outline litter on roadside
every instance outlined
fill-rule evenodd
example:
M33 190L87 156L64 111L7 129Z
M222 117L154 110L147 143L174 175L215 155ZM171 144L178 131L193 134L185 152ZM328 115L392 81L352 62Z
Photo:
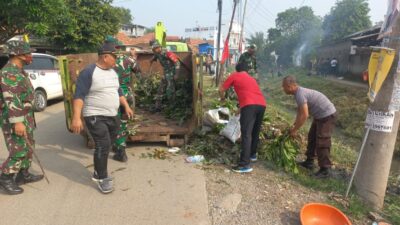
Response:
M241 137L240 122L240 115L235 116L231 117L228 123L220 133L220 135L221 135L227 138L233 143L234 143Z
M217 108L219 109L215 109L209 110L205 113L203 122L204 122L205 125L212 127L216 126L218 124L227 124L230 116L230 113L228 108Z
M188 163L199 163L201 162L205 160L203 159L205 159L203 155L193 155L195 156L191 156L187 157L185 161Z
M171 147L173 148L169 148L168 151L170 153L176 153L180 151L181 149L178 147Z

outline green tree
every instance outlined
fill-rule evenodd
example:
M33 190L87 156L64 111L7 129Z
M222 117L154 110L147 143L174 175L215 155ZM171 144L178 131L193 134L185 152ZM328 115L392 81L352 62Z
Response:
M132 17L130 9L121 7L116 7L117 10L119 14L120 19L122 24L126 24L131 25L133 20L133 17Z
M4 43L9 39L16 35L27 34L35 34L41 36L49 34L67 33L72 32L72 20L68 13L68 10L64 0L9 0L5 1L0 1L0 44Z
M285 37L289 37L298 36L308 30L313 29L316 25L320 25L320 18L314 15L313 8L306 6L299 8L291 8L283 12L279 13L277 18L275 22L276 22L276 28L280 31L281 35Z
M278 29L274 28L270 28L269 30L268 28L267 34L268 32L268 36L267 39L268 43L274 43L274 42L279 40L282 36L281 31Z
M73 35L62 35L57 38L54 38L54 41L64 45L66 49L77 52L83 52L94 51L101 43L104 39L106 35L112 35L117 33L121 23L120 10L112 6L111 5L109 0L82 0L78 1L74 0L66 0L71 17L74 18L73 25L74 23L74 31Z
M263 32L256 32L254 35L252 34L249 39L248 37L246 40L249 45L253 44L257 46L257 49L264 49L265 45L265 41L264 34Z
M335 6L332 7L329 14L324 17L323 24L323 32L324 30L323 42L328 42L338 40L350 34L367 28L371 26L371 22L368 14L370 10L367 0L342 0L337 2L336 2Z
M0 1L0 44L5 42L12 37L19 34L31 34L40 37L44 37L54 44L61 46L66 50L70 52L85 52L94 51L101 43L104 39L106 35L112 35L117 33L121 24L132 21L132 17L129 10L111 6L112 0L13 0Z
M265 47L266 49L266 39L263 32L257 32L249 36L251 37L246 39L246 40L249 45L253 44L257 46L256 57L257 55L257 61L259 69L264 70L266 69L268 64L267 62L268 57L266 54Z
M321 27L321 18L315 15L312 9L307 6L299 8L292 8L278 14L276 21L276 28L272 28L268 30L268 37L265 55L270 55L271 52L275 52L279 56L278 60L278 64L286 66L291 66L295 60L293 58L300 56L300 63L304 62L307 58L308 55L320 42L322 32ZM303 49L300 53L299 49Z

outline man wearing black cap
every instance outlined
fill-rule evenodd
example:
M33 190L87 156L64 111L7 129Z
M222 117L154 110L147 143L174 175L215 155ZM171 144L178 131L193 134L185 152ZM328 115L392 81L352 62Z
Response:
M81 119L82 114L89 132L93 138L95 143L94 162L94 172L92 180L96 182L99 188L102 193L109 193L113 191L113 185L112 178L108 176L107 169L108 157L109 151L118 131L120 121L117 115L119 106L124 107L125 111L129 118L133 117L133 112L129 106L120 88L118 76L114 69L116 61L116 46L112 43L105 43L98 51L99 57L97 62L88 66L83 70L80 73L76 83L76 90L73 103L73 110L74 110L71 128L73 132L79 134L83 128L83 123Z

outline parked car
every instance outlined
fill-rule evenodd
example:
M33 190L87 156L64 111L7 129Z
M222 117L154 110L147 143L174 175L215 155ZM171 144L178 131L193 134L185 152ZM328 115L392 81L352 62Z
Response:
M35 111L42 111L46 108L48 99L49 100L55 99L63 97L63 93L60 72L58 66L58 61L56 57L46 54L36 53L32 53L33 59L32 64L24 66L24 69L28 74L35 91L35 96L34 105Z

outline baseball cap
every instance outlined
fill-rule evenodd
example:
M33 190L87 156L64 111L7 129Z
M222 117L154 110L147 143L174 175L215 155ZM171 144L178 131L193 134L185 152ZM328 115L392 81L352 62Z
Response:
M98 54L100 55L107 54L111 54L115 55L117 52L117 46L113 43L109 42L105 42L98 50Z

